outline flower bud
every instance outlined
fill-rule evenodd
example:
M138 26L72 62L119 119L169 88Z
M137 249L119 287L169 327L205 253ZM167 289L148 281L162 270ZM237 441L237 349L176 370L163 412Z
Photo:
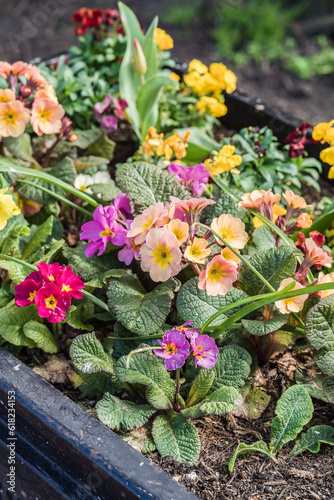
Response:
M134 42L134 50L133 67L135 72L140 75L144 75L146 73L147 69L147 65L144 53L143 52L142 48L138 40L135 37Z

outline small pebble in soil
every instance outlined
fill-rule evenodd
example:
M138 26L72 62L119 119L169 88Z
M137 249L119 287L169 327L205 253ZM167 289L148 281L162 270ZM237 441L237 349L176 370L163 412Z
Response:
M197 478L197 476L196 472L192 471L194 472L191 472L187 474L186 474L185 478L186 476L186 479L193 481L195 481Z

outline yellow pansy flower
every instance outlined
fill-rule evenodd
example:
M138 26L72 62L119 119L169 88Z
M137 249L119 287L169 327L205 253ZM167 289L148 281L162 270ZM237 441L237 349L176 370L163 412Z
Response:
M174 45L173 38L163 30L159 28L156 28L154 32L154 40L160 50L168 50L172 49Z

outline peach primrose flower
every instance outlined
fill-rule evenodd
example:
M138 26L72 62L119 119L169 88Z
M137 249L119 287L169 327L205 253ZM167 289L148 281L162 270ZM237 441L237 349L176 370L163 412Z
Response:
M180 246L188 239L189 233L189 226L186 222L182 222L182 221L178 219L174 219L164 226L165 229L169 231L175 235L178 241Z
M4 102L0 103L0 135L4 137L17 137L23 133L25 129L26 124L30 121L30 111L23 106L22 101L16 100L9 102Z
M152 280L156 282L168 280L171 276L174 276L180 272L181 268L180 264L182 256L176 236L170 232L163 228L155 228L148 233L145 244L140 249L141 265L142 271L148 271Z
M58 100L56 96L55 90L51 84L48 84L43 88L39 90L35 93L34 100L36 101L40 99L48 99L53 101L58 104Z
M292 191L291 190L284 193L283 192L283 196L286 201L288 205L290 205L295 209L304 209L308 206L304 198L296 194Z
M203 238L199 238L195 237L193 242L187 246L184 252L184 257L189 261L199 264L205 264L206 257L208 257L211 252L210 248L207 248L208 242Z
M227 247L224 247L221 252L222 257L227 261L233 263L231 264L235 264L236 268L239 265L240 261L239 257L231 250Z
M287 212L287 210L279 205L278 204L274 204L276 205L273 205L273 222L275 223L277 219L278 216L284 216ZM254 227L257 228L258 228L265 224L264 223L262 220L257 217L254 217L253 220Z
M332 263L332 258L327 252L323 250L319 247L317 245L312 238L307 238L305 241L306 252L305 255L305 261L307 260L309 262L310 266L314 265L318 266L331 267Z
M232 246L237 249L241 249L244 248L248 240L247 234L244 230L246 225L238 218L234 218L229 214L223 214L218 218L214 218L212 222L210 227ZM223 247L224 244L219 238L215 236L216 241Z
M302 310L305 302L309 296L306 294L298 296L287 299L280 300L275 302L276 307L279 309L280 313L284 314L288 314L292 312L298 312ZM279 292L295 280L292 278L285 278L281 283L278 289ZM305 288L304 286L297 282L296 281L294 287L289 291L297 290Z
M317 284L334 283L334 272L326 275L325 276L323 272L320 272L318 276ZM330 290L322 290L318 292L318 296L319 295L321 299L327 296L334 294L334 289Z
M209 171L212 176L215 176L235 168L242 163L242 158L239 154L234 154L235 150L235 146L231 145L224 145L217 155L216 155L211 159L209 158L204 161L205 168Z
M224 295L232 290L232 284L237 280L238 274L235 264L228 262L221 256L215 256L206 267L206 269L201 272L199 276L199 281L198 285L199 289L205 290L209 296Z
M11 102L16 100L16 96L14 92L10 89L0 89L0 103L6 103Z
M296 221L298 228L310 228L312 225L312 221L308 213L302 213L296 220Z
M0 189L0 230L4 229L7 223L8 219L15 215L21 214L20 208L16 206L15 202L12 196L5 194L7 192L7 188L3 188L5 189Z
M62 123L61 121L65 113L63 107L55 102L51 99L39 99L36 101L34 101L32 109L32 116L31 121L33 129L38 136L45 134L59 133L61 129Z
M260 199L261 200L266 193L266 191L264 190L255 190L250 193L246 193L241 197L241 201L239 203L239 207L250 208L257 208L261 203Z
M10 72L12 67L9 63L4 61L0 61L0 76L1 76L6 79Z
M138 245L144 242L148 233L157 223L159 219L167 214L167 210L164 210L164 206L162 202L160 202L155 205L151 206L145 210L132 221L130 229L127 234L127 238L134 238L135 244Z

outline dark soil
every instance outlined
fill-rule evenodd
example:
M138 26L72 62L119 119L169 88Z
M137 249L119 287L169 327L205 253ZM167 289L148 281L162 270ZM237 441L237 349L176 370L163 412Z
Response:
M286 445L278 455L278 462L276 463L260 455L243 455L238 457L232 475L228 471L227 464L239 442L250 444L260 440L270 443L270 424L273 418L277 401L286 388L293 384L293 373L297 363L301 362L301 357L296 358L288 351L267 362L255 379L265 384L267 392L271 397L271 402L260 418L256 420L230 415L226 417L212 416L196 421L196 426L199 432L202 446L199 464L195 466L188 466L177 462L170 457L161 458L157 453L150 454L149 458L203 500L229 500L235 497L244 500L288 500L297 499L332 500L334 496L333 470L334 448L323 444L318 455L307 452L292 459L287 456L292 447ZM304 430L318 424L334 425L333 406L313 399L315 409L312 420ZM309 360L309 353L305 352L305 361Z

